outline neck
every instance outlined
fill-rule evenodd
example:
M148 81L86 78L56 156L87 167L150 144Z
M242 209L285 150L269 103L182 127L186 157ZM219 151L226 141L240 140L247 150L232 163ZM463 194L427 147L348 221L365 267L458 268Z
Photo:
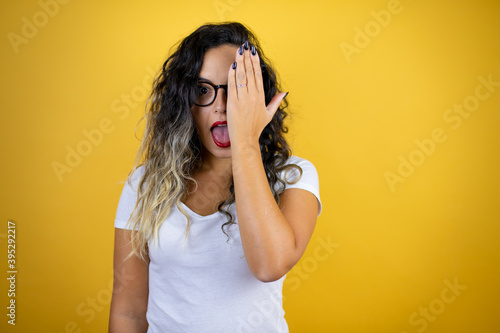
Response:
M229 181L232 176L232 161L230 157L222 158L216 157L206 151L202 151L202 165L199 171L201 173L206 173L213 174L215 177Z

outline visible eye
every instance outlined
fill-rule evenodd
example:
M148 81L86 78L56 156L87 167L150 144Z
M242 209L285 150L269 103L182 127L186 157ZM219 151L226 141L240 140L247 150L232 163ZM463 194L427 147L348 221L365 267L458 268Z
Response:
M214 90L214 88L210 85L207 83L199 83L198 86L198 96L209 95L213 94Z
M210 94L212 89L210 89L212 88L206 85L199 85L198 88L198 94L201 95L205 95Z
M204 82L199 82L197 88L198 92L196 97L195 104L199 106L205 106L209 105L214 101L215 97L215 92L214 88L211 84Z

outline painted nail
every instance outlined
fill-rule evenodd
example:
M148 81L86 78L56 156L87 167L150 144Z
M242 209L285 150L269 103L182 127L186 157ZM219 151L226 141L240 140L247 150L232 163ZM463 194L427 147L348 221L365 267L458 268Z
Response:
M287 97L289 93L288 91L283 98L283 99Z
M237 68L236 67L237 63L235 61L232 65L232 68L233 70Z
M248 41L245 41L244 45L244 49L247 50L249 49L249 45Z
M243 53L243 46L240 46L239 50L238 48L238 52L241 56Z
M254 45L252 45L251 50L252 55L256 55L256 50Z

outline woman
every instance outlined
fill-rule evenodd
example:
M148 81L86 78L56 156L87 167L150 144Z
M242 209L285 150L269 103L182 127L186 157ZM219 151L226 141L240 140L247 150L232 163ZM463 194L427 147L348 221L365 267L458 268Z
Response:
M283 122L286 115L286 93L280 92L275 73L253 34L240 23L203 25L181 42L177 49L166 61L155 82L146 119L146 130L135 167L121 195L115 222L114 286L110 317L110 332L288 332L282 305L282 286L285 275L297 262L305 251L321 209L316 169L309 161L290 155L290 150L283 135L286 131Z

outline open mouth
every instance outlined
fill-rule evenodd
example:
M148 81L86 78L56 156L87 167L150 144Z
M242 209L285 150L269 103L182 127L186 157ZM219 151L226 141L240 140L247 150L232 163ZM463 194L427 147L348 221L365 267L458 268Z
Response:
M216 121L212 126L210 130L211 130L212 137L214 142L217 146L222 148L226 148L230 146L230 142L227 125L227 121Z

